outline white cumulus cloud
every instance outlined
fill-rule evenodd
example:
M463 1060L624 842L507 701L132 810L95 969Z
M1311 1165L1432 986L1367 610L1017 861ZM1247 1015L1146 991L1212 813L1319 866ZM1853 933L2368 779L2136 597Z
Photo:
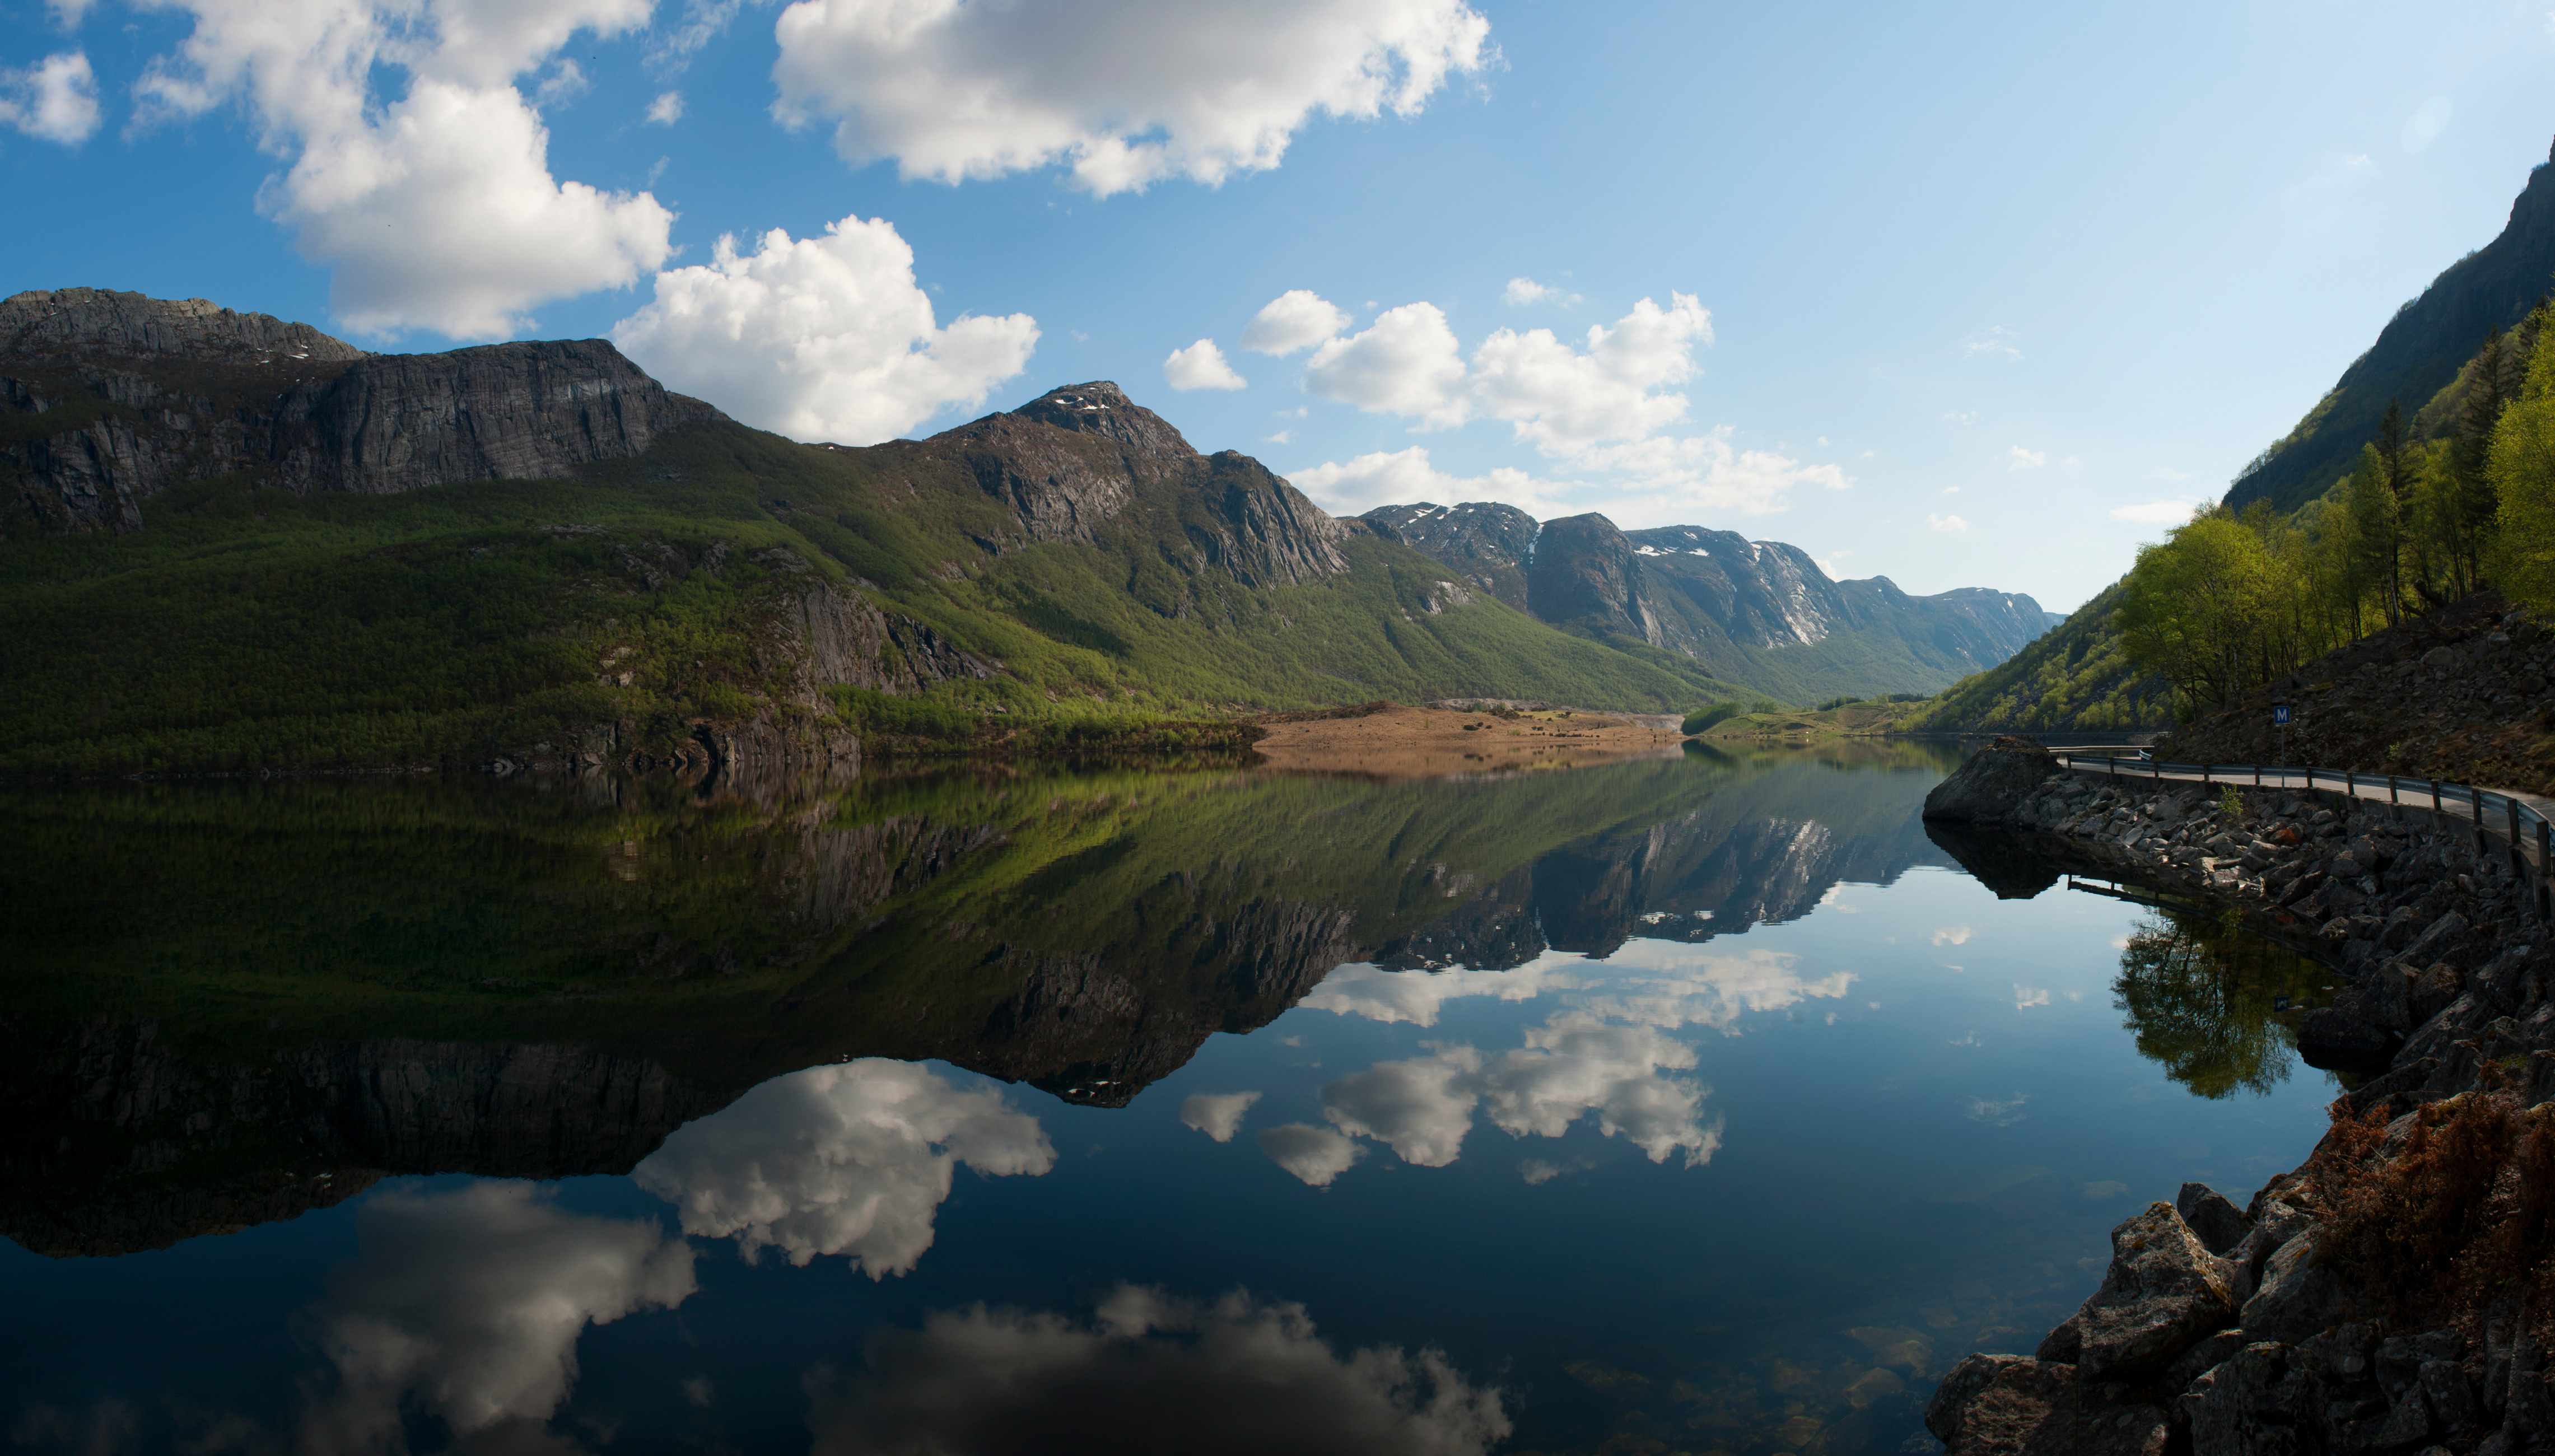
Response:
M1712 342L1710 314L1692 295L1673 294L1667 310L1645 298L1613 326L1591 325L1579 350L1546 329L1494 331L1475 352L1472 365L1472 393L1482 414L1512 423L1518 439L1533 443L1546 455L1566 458L1602 441L1640 439L1683 418L1688 404L1684 396L1660 391L1695 374L1694 347Z
M1338 334L1351 321L1348 313L1308 290L1290 290L1264 306L1247 325L1241 337L1242 348L1278 357L1318 344Z
M1764 516L1787 509L1792 491L1803 484L1834 491L1850 489L1854 480L1835 464L1808 464L1777 451L1738 447L1733 426L1723 425L1696 436L1660 436L1582 451L1572 463L1580 469L1614 472L1624 477L1623 488L1639 495L1709 511Z
M684 115L685 109L684 99L679 91L670 90L661 93L652 101L645 115L646 120L651 123L670 126Z
M1961 534L1969 531L1969 524L1959 515L1937 515L1929 513L1925 519L1929 529L1936 532L1951 534Z
M1513 1429L1498 1386L1470 1382L1439 1350L1377 1346L1342 1354L1321 1337L1302 1305L1255 1299L1239 1289L1210 1304L1174 1298L1157 1289L1121 1285L1102 1300L1089 1323L1050 1313L985 1307L929 1312L918 1331L885 1331L868 1342L866 1372L845 1381L822 1373L809 1382L815 1454L966 1452L981 1456L1030 1456L1059 1449L1061 1432L1084 1431L1086 1438L1060 1444L1101 1445L1129 1456L1325 1452L1353 1456L1480 1456Z
M1288 481L1333 515L1355 515L1379 505L1423 500L1499 500L1538 516L1566 514L1557 494L1567 487L1511 467L1496 467L1480 476L1459 476L1434 468L1425 447L1414 446L1397 452L1372 452L1344 462L1330 462L1289 472Z
M1471 406L1464 389L1466 370L1455 335L1440 308L1420 302L1385 310L1366 331L1322 343L1307 360L1305 384L1311 392L1370 413L1387 413L1419 419L1421 428L1453 426L1468 418Z
M93 69L84 52L76 51L48 56L33 67L0 69L0 122L35 137L74 147L94 133L100 124L100 109Z
M1317 111L1347 119L1415 114L1451 75L1479 70L1491 60L1488 21L1460 0L1307 0L1280 6L1246 0L1019 0L999 5L943 0L798 0L777 24L779 114L793 125L831 118L838 152L856 165L893 158L903 176L952 183L1063 164L1080 186L1101 197L1176 177L1211 183L1278 166L1293 135Z
M1228 1094L1195 1094L1184 1099L1179 1110L1179 1119L1184 1126L1203 1133L1216 1143L1229 1143L1238 1132L1248 1109L1263 1096L1257 1090Z
M299 252L331 270L331 307L353 330L373 334L420 326L461 338L500 337L523 329L536 303L632 283L668 258L672 214L648 193L609 192L550 174L546 127L514 82L546 64L573 34L616 35L645 23L651 0L438 0L420 6L377 0L313 0L288 9L258 0L178 0L195 24L174 55L154 59L136 87L144 120L192 116L237 100L255 120L262 146L292 163L259 190L259 210L293 230ZM375 67L405 68L407 90L386 104L371 91Z
M1503 292L1503 301L1512 305L1527 305L1549 302L1567 306L1582 302L1580 296L1567 293L1558 287L1545 285L1523 276L1510 279Z
M358 1214L359 1256L337 1278L319 1317L320 1343L338 1378L305 1415L304 1444L319 1450L402 1450L403 1406L439 1417L462 1437L508 1421L543 1422L565 1401L579 1370L574 1349L583 1329L648 1308L676 1306L696 1290L691 1248L651 1221L589 1217L562 1212L533 1183L489 1181L439 1193L377 1192Z
M2008 451L2008 468L2014 470L2036 468L2046 464L2048 457L2045 451L2034 451L2015 444Z
M934 1241L933 1220L961 1162L985 1175L1041 1175L1053 1166L1054 1151L1034 1118L1011 1108L994 1088L963 1088L920 1066L879 1058L868 1058L791 1073L760 1085L723 1110L679 1129L631 1175L639 1186L676 1205L685 1234L735 1238L748 1258L771 1246L801 1267L821 1255L847 1255L875 1279L910 1272Z
M2151 526L2165 526L2178 525L2190 519L2195 509L2204 503L2193 499L2166 499L2117 507L2107 513L2110 519L2131 524Z
M1247 387L1247 382L1231 366L1212 339L1200 338L1189 346L1172 351L1163 361L1162 370L1165 381L1173 390L1239 390Z
M744 254L731 236L719 239L710 263L658 273L654 301L614 326L611 336L631 357L671 388L708 400L745 422L803 440L868 444L900 434L947 407L980 404L994 386L1024 370L1039 333L1031 315L963 316L939 328L928 296L915 284L912 249L885 218L866 220L854 215L828 225L825 236L796 239L775 227Z

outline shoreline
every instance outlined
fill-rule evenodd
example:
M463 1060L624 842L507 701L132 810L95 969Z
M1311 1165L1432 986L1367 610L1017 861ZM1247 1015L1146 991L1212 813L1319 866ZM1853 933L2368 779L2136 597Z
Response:
M2332 1004L2305 1009L2296 1028L2299 1055L2311 1065L2364 1076L2333 1103L2334 1126L2296 1169L2267 1180L2243 1210L2197 1182L2118 1226L2102 1285L2030 1354L1974 1353L1946 1374L1925 1413L1928 1427L1957 1456L2084 1451L2124 1456L2451 1452L2510 1456L2555 1441L2555 1395L2545 1385L2555 1301L2533 1310L2507 1288L2511 1273L2493 1258L2532 1190L2515 1149L2540 1129L2555 1144L2555 938L2535 915L2533 880L2461 818L2309 790L2106 780L2061 768L2040 746L2009 737L1976 756L1929 796L1925 816L1998 875L2084 872L2152 885L2230 910L2334 968ZM2462 1198L2428 1190L2443 1146L2472 1147ZM2391 1247L2445 1218L2455 1235L2409 1265Z

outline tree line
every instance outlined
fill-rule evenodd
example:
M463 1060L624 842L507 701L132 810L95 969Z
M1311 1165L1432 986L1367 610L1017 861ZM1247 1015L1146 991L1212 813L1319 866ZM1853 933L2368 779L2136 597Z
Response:
M2163 541L2140 548L2115 622L2131 662L2171 683L2178 717L2225 709L2326 652L2490 585L2533 610L2555 609L2555 303L2542 302L2516 328L2493 331L2451 384L2410 418L2394 401L2353 469L2322 496L2286 516L2261 501L2237 514L2222 504L2202 508Z

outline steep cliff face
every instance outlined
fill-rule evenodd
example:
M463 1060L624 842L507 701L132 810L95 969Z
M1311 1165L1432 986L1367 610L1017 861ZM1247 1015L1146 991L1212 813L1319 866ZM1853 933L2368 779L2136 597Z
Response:
M1380 507L1361 518L1464 575L1472 584L1518 610L1527 610L1527 568L1533 559L1540 523L1523 511L1499 503L1468 503L1447 507L1424 503Z
M1201 456L1166 421L1132 402L1114 382L1097 381L1055 389L1015 411L987 417L914 444L884 447L960 460L985 495L1001 505L1018 524L998 537L978 537L978 545L999 550L1027 543L1112 544L1132 532L1149 537L1162 555L1187 570L1218 566L1247 588L1301 584L1349 570L1340 546L1349 530L1257 461L1233 451Z
M81 289L17 295L0 305L0 474L8 492L0 532L141 528L140 502L176 483L239 472L302 494L325 491L385 493L461 480L561 477L593 462L637 455L668 430L718 415L707 406L669 394L602 340L510 343L426 355L369 355L303 324L186 302Z
M1644 576L1631 541L1603 515L1592 514L1545 523L1527 577L1527 607L1535 616L1557 625L1579 626L1603 635L1631 636L1656 647L1662 640L1660 623L1646 598Z
M1450 508L1422 504L1377 508L1362 519L1548 623L1600 634L1628 636L1686 655L1728 677L1815 695L1840 689L1867 692L1937 687L2006 660L2048 629L2050 619L2029 596L1969 587L1926 597L1910 596L1883 577L1836 582L1799 547L1687 525L1621 533L1602 515L1541 524L1512 507L1479 502Z
M1685 614L1673 645L1696 651L1718 636L1751 647L1779 648L1816 644L1842 628L1860 625L1846 591L1826 575L1806 552L1785 544L1751 542L1738 534L1691 527L1671 527L1629 534L1646 577L1658 583L1662 593L1685 597L1698 610Z
M2447 269L2385 323L2371 346L2287 435L2275 443L2231 485L2225 501L2238 510L2259 499L2286 513L2317 497L2350 470L2363 445L2373 437L2390 400L2410 416L2454 380L2493 328L2508 328L2519 322L2545 294L2555 267L2555 151L2549 161L2532 170L2498 236Z

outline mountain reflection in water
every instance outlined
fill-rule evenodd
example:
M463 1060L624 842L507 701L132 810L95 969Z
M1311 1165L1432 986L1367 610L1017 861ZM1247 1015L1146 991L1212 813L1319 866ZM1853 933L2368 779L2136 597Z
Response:
M665 782L130 785L17 790L1 801L0 868L19 891L0 911L0 1082L16 1115L0 1143L0 1291L52 1323L0 1383L0 1424L20 1445L109 1448L436 1449L529 1441L615 1448L1038 1451L1061 1430L1106 1430L1117 1449L1450 1451L1626 1447L1837 1456L1918 1440L1919 1395L1967 1348L2023 1348L2093 1284L2120 1193L2205 1172L2233 1192L2296 1158L2316 1097L2289 1088L2277 993L2302 1006L2313 968L2261 958L2241 933L1958 871L1915 812L1958 751L1900 743L1709 755L1499 780L1389 785L1236 772L945 773L702 792ZM139 1343L115 1333L129 1317L196 1331Z

